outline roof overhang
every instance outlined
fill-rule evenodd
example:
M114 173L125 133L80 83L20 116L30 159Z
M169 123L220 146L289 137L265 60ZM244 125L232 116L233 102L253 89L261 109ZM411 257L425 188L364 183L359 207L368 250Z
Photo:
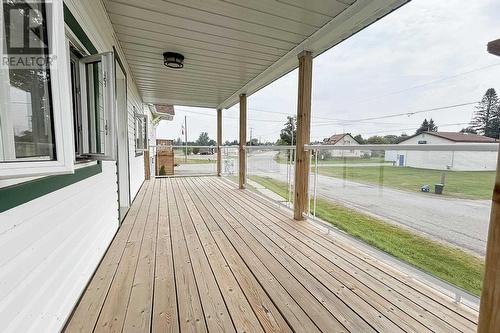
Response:
M488 52L491 54L498 56L500 56L500 39L498 39L488 43L487 48Z
M162 121L160 120L172 121L175 115L175 110L173 105L153 104L148 104L150 111L154 118L157 122Z
M309 1L287 0L276 2L251 1L243 3L235 0L226 1L206 0L143 0L139 2L132 0L105 0L105 4L116 34L141 96L146 103L179 105L225 109L237 104L241 94L250 95L298 67L298 54L305 50L310 51L316 56L322 53L408 2L410 0L313 0ZM180 70L165 69L162 54L166 51L178 52L185 56L185 67Z

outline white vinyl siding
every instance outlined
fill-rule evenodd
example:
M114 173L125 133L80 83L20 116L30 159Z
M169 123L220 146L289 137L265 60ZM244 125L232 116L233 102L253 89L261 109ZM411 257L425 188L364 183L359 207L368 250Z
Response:
M0 250L2 254L0 261L0 332L5 333L31 332L38 333L51 333L60 331L105 252L119 226L116 161L102 161L103 171L101 173L11 209L0 214ZM144 167L143 156L135 157L134 128L134 105L137 110L142 110L143 104L135 86L124 56L119 46L105 10L100 0L66 0L66 4L96 48L100 52L112 51L114 46L127 71L128 87L128 119L131 198L134 199L144 179Z

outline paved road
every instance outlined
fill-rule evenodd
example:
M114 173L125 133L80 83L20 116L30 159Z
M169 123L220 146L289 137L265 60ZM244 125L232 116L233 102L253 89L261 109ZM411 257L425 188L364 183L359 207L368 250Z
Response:
M391 223L399 224L435 239L447 242L484 257L485 253L491 201L486 200L471 200L451 198L438 196L428 193L411 192L365 184L324 176L318 176L318 192L319 196L325 197L361 211L371 214ZM256 153L248 159L248 174L267 176L286 182L287 176L287 166L276 163L273 159L275 152Z

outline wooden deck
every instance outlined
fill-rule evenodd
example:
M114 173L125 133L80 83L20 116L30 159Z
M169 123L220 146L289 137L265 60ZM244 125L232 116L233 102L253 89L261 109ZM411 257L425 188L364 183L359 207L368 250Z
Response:
M309 221L297 222L291 218L291 212L285 211L248 191L237 190L236 186L215 177L200 177L153 180L144 184L123 224L66 326L66 332L361 332L476 332L477 314L455 303L450 299L414 281L337 237L327 233L318 225Z

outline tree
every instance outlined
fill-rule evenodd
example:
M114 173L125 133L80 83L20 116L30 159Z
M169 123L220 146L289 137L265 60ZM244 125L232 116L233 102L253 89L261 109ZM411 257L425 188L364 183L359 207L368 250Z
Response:
M361 134L357 134L359 135L354 136L354 140L360 144L365 144L366 142L364 138L363 138Z
M366 141L367 144L389 144L388 140L384 137L378 136L373 136L369 138Z
M435 124L432 118L429 121L425 118L420 127L416 132L415 134L420 134L424 132L436 132L438 131L438 127Z
M209 136L207 132L202 132L196 142L196 145L201 146L209 146L210 144L211 138L210 140Z
M281 130L280 137L277 142L278 145L292 145L292 140L295 145L296 139L296 121L295 117L288 116L287 121L284 125L285 127Z
M258 146L259 144L259 140L256 138L252 138L252 140L248 141L247 144L249 146Z
M394 143L398 144L403 141L407 139L409 136L408 134L404 133L402 133L398 138L396 142Z
M388 143L389 144L396 144L399 138L397 135L386 135L383 137Z
M495 138L499 138L500 130L500 102L498 98L497 94L494 88L489 88L484 95L482 99L478 104L470 127L475 130L478 134L489 137Z
M227 140L224 144L224 146L238 146L239 142L238 144L238 140L235 140L231 141Z
M477 134L477 132L473 127L469 126L470 127L462 128L460 131L460 133L467 134Z

